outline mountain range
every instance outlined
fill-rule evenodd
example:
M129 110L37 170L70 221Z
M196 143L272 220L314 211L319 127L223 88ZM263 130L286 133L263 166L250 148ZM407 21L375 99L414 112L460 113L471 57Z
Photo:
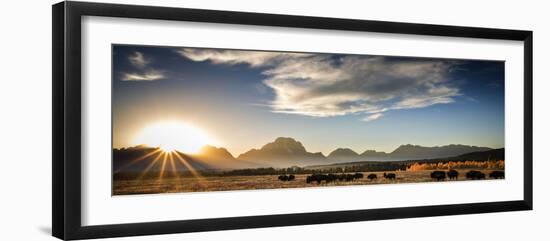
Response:
M373 150L368 150L360 154L348 148L339 148L330 153L327 157L328 159L336 161L356 161L367 160L384 161L407 160L426 159L450 157L473 152L479 152L491 150L492 148L453 144L442 146L429 147L408 144L406 145L402 145L390 153L380 152Z
M235 169L265 167L281 167L315 165L361 161L382 161L415 160L454 157L471 153L488 151L492 148L453 144L442 146L428 147L408 144L400 146L390 153L367 150L360 154L348 148L338 148L326 156L319 152L308 152L301 142L288 137L280 137L258 149L253 149L241 154L236 159L227 149L205 145L198 154L189 154L178 152L167 155L165 161L159 148L140 146L117 149L113 149L113 171L138 171L146 169L155 170L170 170L174 169L181 170L189 170L189 168L200 170L215 169ZM156 159L155 164L150 164Z
M380 167L387 168L386 164L390 165L394 165L393 168L399 169L407 166L412 163L437 163L451 161L487 161L489 160L494 161L505 160L505 151L504 147L499 149L493 149L486 151L481 151L468 153L456 156L438 158L428 159L407 160L391 161L358 161L333 163L329 164L313 165L305 166L302 168L315 170L324 169L329 169L350 167L354 168L359 167L367 167L371 170L375 170Z

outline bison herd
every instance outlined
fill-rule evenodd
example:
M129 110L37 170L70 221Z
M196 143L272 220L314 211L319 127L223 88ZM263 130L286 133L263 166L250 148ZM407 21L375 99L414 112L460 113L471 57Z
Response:
M356 173L352 174L348 173L334 174L330 173L328 174L312 174L306 177L306 184L314 183L321 184L322 182L326 183L337 182L335 181L344 182L342 181L348 182L353 181L364 178L364 174L360 173ZM451 169L446 172L444 171L435 171L431 172L430 176L433 180L438 181L443 181L447 179L452 180L457 180L459 176L459 171ZM479 171L471 170L465 174L466 178L472 180L477 180L486 179L486 174ZM506 176L504 171L493 171L489 174L489 178L496 179L502 179ZM279 180L284 182L289 181L293 181L297 178L291 174L289 175L279 175L278 178ZM396 173L387 173L383 172L383 177L388 180L396 180ZM372 181L378 178L377 174L371 173L366 178Z
M450 180L456 179L454 180L458 179L459 174L457 170L452 169L446 172L442 171L433 171L430 175L431 178L437 181L442 181L446 179L447 176ZM484 179L486 178L486 174L479 171L471 170L466 173L466 178L472 180L479 180ZM504 175L504 171L492 171L489 175L490 178L497 179L503 179L505 174Z
M326 183L328 183L338 181L347 181L347 182L356 180L357 179L361 179L365 176L361 173L349 174L341 173L343 174L335 174L329 173L331 174L313 174L309 176L306 177L306 183L312 183L317 182L317 184L319 184L324 181Z
M353 181L364 178L364 174L360 173L356 173L352 174L347 173L335 174L330 173L328 174L312 174L306 177L306 183L311 184L309 183L314 183L321 184L322 182L326 183L337 182L335 181L344 182L342 181L348 182ZM289 175L278 175L278 179L283 182L295 180L295 176L291 174ZM383 177L389 180L396 180L396 173L383 173ZM378 178L377 174L371 173L367 177L370 181L374 180Z

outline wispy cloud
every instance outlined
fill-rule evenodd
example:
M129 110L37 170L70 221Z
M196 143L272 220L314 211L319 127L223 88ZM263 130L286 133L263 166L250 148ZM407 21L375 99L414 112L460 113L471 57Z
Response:
M138 51L134 51L131 55L128 56L128 61L136 68L137 72L127 73L122 73L122 81L154 81L166 78L161 71L146 66L152 62L144 56L144 54Z
M365 122L368 122L376 120L382 117L384 115L381 113L376 113L365 117L362 119L361 120Z
M146 59L142 53L137 51L136 50L133 54L128 57L129 62L136 67L141 68L145 67L146 65L150 63L150 61Z
M185 48L176 50L180 55L194 61L204 61L208 60L215 64L248 64L252 67L257 67L269 65L275 65L289 59L311 56L313 54L293 53L276 52L256 51L223 50L203 49L192 49Z
M261 68L262 72L266 77L263 83L274 91L276 97L268 103L273 112L320 117L340 116L350 114L368 114L362 121L370 121L382 117L382 113L390 110L422 108L437 104L446 104L454 102L454 97L461 95L459 89L448 82L448 75L455 63L444 60L395 59L372 56L315 54L245 51L188 49L179 49L178 53L194 61L210 61L215 64L247 64L254 68Z
M163 79L165 76L159 71L151 70L153 71L149 71L142 73L144 74L136 73L123 73L122 80L125 81L153 81Z

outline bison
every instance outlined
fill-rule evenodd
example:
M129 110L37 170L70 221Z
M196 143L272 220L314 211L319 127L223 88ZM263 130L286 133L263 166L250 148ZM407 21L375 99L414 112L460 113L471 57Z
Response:
M396 174L394 173L386 173L384 172L383 174L384 178L391 180L397 179L396 178Z
M497 179L504 179L505 175L505 172L503 171L492 171L489 175L490 178Z
M458 175L459 175L458 171L454 170L455 169L450 169L447 173L447 175L450 180L455 179L455 180L458 179Z
M371 175L370 173L367 177L368 179L372 181L372 180L377 179L377 175L373 173Z
M328 175L322 174L313 174L310 176L306 177L306 183L310 183L317 182L317 184L319 184L323 181L325 181L327 183L331 181L331 180Z
M338 176L334 174L330 173L331 174L323 175L323 177L326 183L333 182L338 180Z
M344 174L345 176L345 181L350 182L348 181L353 181L354 179L354 175L350 174Z
M307 176L306 179L306 183L310 183L317 182L319 184L320 184L322 180L320 176L320 174L312 174L314 175Z
M446 176L446 173L443 171L433 171L430 175L431 178L436 180L439 181L445 180Z
M292 175L282 175L278 176L278 179L281 181L293 181L295 178L295 176L291 174Z
M362 173L348 174L344 173L340 174L334 174L330 173L328 174L313 174L309 176L306 177L306 183L310 183L317 182L317 184L319 184L324 181L327 183L338 181L354 181L355 179L359 179L364 177Z
M345 181L346 177L346 175L344 174L339 174L341 175L337 175L337 180L340 181Z
M475 180L485 179L485 174L479 171L475 171L473 170L466 173L466 176L468 179Z

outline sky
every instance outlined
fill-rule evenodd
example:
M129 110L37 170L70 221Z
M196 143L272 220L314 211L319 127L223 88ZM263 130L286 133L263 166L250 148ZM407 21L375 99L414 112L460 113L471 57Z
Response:
M433 146L460 144L504 148L504 61L490 61L318 53L271 52L267 51L120 45L113 45L112 93L113 129L113 148L136 146L136 136L149 125L167 120L187 123L205 132L214 140L212 145L226 148L235 156L254 148L258 148L278 137L291 137L299 141L311 152L322 152L326 155L337 148L350 148L359 153L369 149L390 152L402 144Z

